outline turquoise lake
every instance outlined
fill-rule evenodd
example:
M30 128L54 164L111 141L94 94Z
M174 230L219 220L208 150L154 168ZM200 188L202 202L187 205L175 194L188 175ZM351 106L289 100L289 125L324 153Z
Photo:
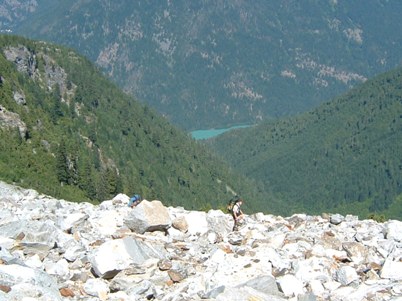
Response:
M225 132L232 130L232 129L249 127L251 125L238 125L240 126L235 126L228 128L218 129L200 130L192 131L191 134L194 139L198 140L211 138L219 135Z

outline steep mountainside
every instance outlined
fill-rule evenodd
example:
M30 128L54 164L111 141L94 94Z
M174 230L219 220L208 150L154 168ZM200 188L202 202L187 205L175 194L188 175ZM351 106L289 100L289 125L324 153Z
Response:
M293 211L304 210L311 212L319 212L327 210L335 210L358 214L385 213L390 217L402 219L402 159L401 155L402 145L402 67L370 80L342 96L322 105L315 110L293 118L262 124L253 128L238 130L220 136L211 143L232 165L242 173L265 183L266 189L272 191L285 201Z
M71 200L103 200L123 191L128 194L139 193L151 200L157 196L166 203L201 209L222 206L236 192L251 200L264 200L258 193L254 184L233 173L202 146L146 106L141 105L110 82L88 61L70 49L5 35L0 37L0 179L37 189L41 192ZM248 205L253 208L252 201Z
M189 130L222 127L241 124L253 124L259 121L308 110L379 73L394 68L401 62L402 42L399 32L402 1L336 1L332 0L282 1L269 0L243 1L224 0L216 1L201 0L195 1L132 1L88 0L84 1L36 0L28 7L22 5L22 1L5 1L0 19L3 29L31 37L44 39L73 47L96 63L122 87L166 116L175 124Z

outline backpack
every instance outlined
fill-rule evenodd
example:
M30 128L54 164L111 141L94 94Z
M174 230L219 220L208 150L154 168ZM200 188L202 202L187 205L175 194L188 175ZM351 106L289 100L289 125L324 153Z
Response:
M228 203L227 208L228 213L232 213L233 211L234 205L237 204L237 203L240 199L237 195L235 196L231 199L230 199Z
M136 194L130 198L128 205L130 207L138 205L142 200L140 195Z

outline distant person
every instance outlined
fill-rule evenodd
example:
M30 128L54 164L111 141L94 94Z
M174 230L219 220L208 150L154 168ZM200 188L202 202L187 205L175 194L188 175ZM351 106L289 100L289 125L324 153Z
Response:
M234 204L232 210L232 215L234 220L234 224L233 231L238 231L239 227L242 223L243 222L244 214L241 209L242 203L243 205L243 201L240 197Z
M128 203L128 206L132 208L136 207L142 200L141 196L137 194L133 195L130 199Z

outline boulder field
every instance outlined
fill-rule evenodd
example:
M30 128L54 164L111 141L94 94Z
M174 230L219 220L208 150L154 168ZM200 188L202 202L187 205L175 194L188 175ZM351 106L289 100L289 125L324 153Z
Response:
M166 207L161 200L144 200L135 208L128 207L129 196L121 194L98 205L60 200L26 189L0 182L0 300L46 301L69 300L111 300L115 301L148 300L178 301L189 300L229 300L233 301L288 300L309 301L320 300L381 301L385 300L402 301L402 222L395 220L379 223L373 220L360 220L357 216L334 214L315 216L300 214L284 217L260 213L247 213L244 226L238 231L232 231L233 221L230 215L219 210L212 210L208 212L190 211L180 207Z

